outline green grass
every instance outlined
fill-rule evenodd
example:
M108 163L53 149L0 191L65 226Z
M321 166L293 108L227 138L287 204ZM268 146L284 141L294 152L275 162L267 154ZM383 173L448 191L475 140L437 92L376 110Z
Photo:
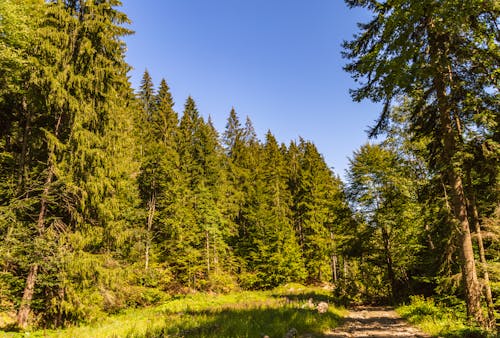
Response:
M320 337L328 330L337 326L345 310L335 308L331 305L326 313L321 313L308 305L310 299L316 304L324 300L331 304L329 292L318 288L308 288L298 285L290 285L271 291L241 292L223 295L198 294L175 297L156 307L129 310L121 314L109 317L96 324L69 328L62 330L44 330L25 333L4 333L8 337L104 337L225 337L260 337L264 335L271 337L282 337L292 328L296 329L299 335L308 334L312 337Z
M450 305L438 304L431 298L426 299L422 296L413 296L409 305L400 306L396 309L398 313L412 324L417 326L423 331L435 337L451 338L466 337L473 338L494 337L495 335L475 327L468 325L465 313L463 312L464 304L458 304Z

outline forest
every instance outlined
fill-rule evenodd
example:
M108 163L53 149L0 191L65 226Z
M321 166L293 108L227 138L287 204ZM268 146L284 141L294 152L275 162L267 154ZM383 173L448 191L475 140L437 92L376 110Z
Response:
M371 21L359 25L359 34L344 43L345 69L360 85L351 92L354 101L369 100L383 103L383 111L368 133L381 137L354 150L344 182L329 167L313 141L298 138L288 144L280 143L271 131L259 140L249 117L241 117L234 109L229 112L225 130L217 131L211 120L199 112L193 97L175 104L168 83L144 71L140 88L133 88L129 80L123 37L134 33L125 27L129 20L117 0L1 0L0 5L0 271L0 313L10 314L17 328L53 328L91 322L107 315L160 303L169 295L200 293L225 293L242 290L268 290L290 283L332 286L331 296L340 304L398 304L416 296L433 297L445 305L462 307L471 323L492 329L500 319L500 125L499 102L500 60L499 3L492 0L453 1L449 0L394 1L346 0L347 7L362 7L374 13Z

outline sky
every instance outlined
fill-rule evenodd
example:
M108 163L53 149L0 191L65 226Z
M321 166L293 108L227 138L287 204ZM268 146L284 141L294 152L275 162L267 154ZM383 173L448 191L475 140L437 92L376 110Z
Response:
M263 140L266 132L270 130L280 142L288 143L301 137L314 143L329 165L339 177L344 177L352 153L368 141L366 130L376 119L381 109L379 104L369 102L353 103L348 90L358 86L342 68L348 62L341 57L342 41L351 39L357 31L356 22L366 22L371 16L361 9L350 9L340 0L124 0L121 10L127 14L132 22L129 27L136 33L125 38L127 45L126 60L132 67L130 78L134 88L138 88L143 72L147 69L157 87L163 77L168 83L175 101L175 110L181 115L187 96L192 96L202 117L210 116L217 130L223 133L230 110L234 107L243 125L247 115L252 120L259 139Z

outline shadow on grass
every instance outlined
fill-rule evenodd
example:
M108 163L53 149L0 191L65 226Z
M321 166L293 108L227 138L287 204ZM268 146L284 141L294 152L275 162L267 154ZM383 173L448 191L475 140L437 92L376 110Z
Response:
M0 332L13 332L13 333L17 332L21 332L21 329L15 324L17 323L10 323L3 326L0 326Z
M307 292L305 293L301 293L277 294L273 294L272 297L277 298L285 299L289 301L296 302L307 302L310 300L316 304L320 302L334 303L334 297L329 295L313 292Z
M445 333L439 335L439 337L448 338L490 338L497 337L491 333L487 333L479 329L475 329L467 328L465 329L464 329L449 331Z
M332 312L318 313L316 310L285 306L276 308L260 307L248 309L231 309L195 311L187 312L175 315L169 315L158 319L166 321L163 326L148 329L141 333L130 332L127 337L133 338L172 337L216 337L220 338L227 337L262 337L266 335L270 337L282 337L292 329L296 330L299 336L306 335L310 337L323 337L323 333L337 326L341 320L340 316Z

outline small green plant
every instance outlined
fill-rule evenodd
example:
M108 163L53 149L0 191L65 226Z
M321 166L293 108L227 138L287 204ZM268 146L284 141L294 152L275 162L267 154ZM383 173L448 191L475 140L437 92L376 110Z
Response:
M481 329L467 324L466 316L463 312L464 306L457 306L456 300L444 299L438 302L432 298L428 298L419 295L410 297L410 304L397 307L397 312L411 323L417 326L423 331L434 336L449 338L467 337L472 338L493 337L492 334Z

